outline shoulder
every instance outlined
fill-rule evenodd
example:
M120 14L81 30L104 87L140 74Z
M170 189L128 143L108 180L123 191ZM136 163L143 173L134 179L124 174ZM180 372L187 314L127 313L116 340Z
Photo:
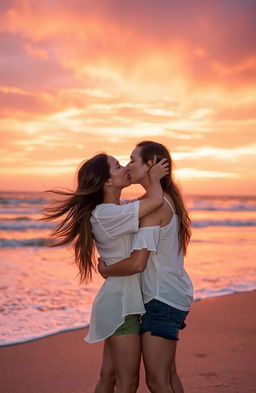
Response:
M162 212L161 214L162 207L160 207L160 208L149 214L143 217L140 221L140 227L146 227L157 226L161 224L162 216Z
M155 226L163 226L167 224L169 222L173 215L173 211L170 207L169 202L173 207L173 202L170 196L169 195L165 195L164 204L158 209L144 217L140 220L140 227ZM166 200L167 198L168 202Z
M161 210L161 226L164 226L168 224L172 218L175 210L174 209L174 204L171 197L167 194L165 194L164 197L164 203Z
M175 211L175 205L173 200L169 194L165 193L164 194L164 203L163 207L168 208L174 211Z
M104 218L116 216L126 214L130 214L135 211L139 209L139 201L134 201L136 202L132 202L124 204L119 205L110 203L98 205L94 210L94 216L98 218Z

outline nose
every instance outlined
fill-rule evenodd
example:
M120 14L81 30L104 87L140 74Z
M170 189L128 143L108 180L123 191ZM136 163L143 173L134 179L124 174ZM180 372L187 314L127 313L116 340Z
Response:
M129 171L129 162L125 167L126 171Z

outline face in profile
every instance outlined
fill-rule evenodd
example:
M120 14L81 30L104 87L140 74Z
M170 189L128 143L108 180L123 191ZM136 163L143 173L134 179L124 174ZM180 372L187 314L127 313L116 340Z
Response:
M115 158L112 156L108 156L107 160L110 168L110 175L111 185L116 188L123 188L128 186L131 184L130 177L126 168L120 165L119 161Z
M141 147L136 147L132 152L130 156L130 162L128 163L126 168L127 168L131 181L132 184L140 183L143 177L144 178L147 173L149 169L148 165L144 163L143 163L142 159L140 155Z

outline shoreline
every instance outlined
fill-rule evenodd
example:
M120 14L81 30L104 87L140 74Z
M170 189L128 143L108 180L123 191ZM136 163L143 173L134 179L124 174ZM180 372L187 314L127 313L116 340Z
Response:
M255 342L256 324L256 315L251 311L255 308L256 296L256 291L251 291L214 298L209 298L204 301L194 302L187 319L187 328L181 332L177 352L177 369L184 385L185 392L194 393L240 393L244 391L251 393L255 392L256 376L254 363L256 346ZM83 339L88 329L84 328L56 334L29 342L0 347L1 359L1 386L4 393L92 393L99 376L103 343L88 344ZM142 364L140 375L140 386L137 393L148 393L145 383L145 372Z
M197 193L184 193L185 196L202 197L200 196L207 197L213 197L211 196L223 198L229 197L232 198L236 198L240 197L241 198L245 197L246 198L250 197L252 198L256 198L256 194L255 193L253 194L249 193L243 194L228 193L220 194L218 192L215 194L211 192L212 193L199 193L195 192ZM29 194L43 194L47 191L46 190L45 188L41 188L36 190L35 189L31 190L27 189L26 190L18 189L9 189L11 190L4 189L0 189L0 193L11 193L16 194L14 193ZM131 195L139 196L142 194L141 193L137 191L132 191L134 192L130 192Z
M3 347L13 346L15 345L24 344L36 341L45 338L57 335L63 333L70 332L78 330L85 329L89 327L89 323L85 323L85 324L80 326L67 328L59 329L55 331L41 335L27 339L25 337L23 340L0 344L0 349ZM241 293L245 293L256 292L256 289L249 289L247 290L240 291L225 293L227 294L221 294L213 296L206 297L193 300L193 302L192 306L193 308L193 304L207 300L225 297L230 296Z

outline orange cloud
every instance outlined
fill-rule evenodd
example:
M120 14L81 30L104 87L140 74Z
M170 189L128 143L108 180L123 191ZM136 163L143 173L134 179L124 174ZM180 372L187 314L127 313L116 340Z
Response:
M253 153L255 146L255 83L256 56L253 36L255 3L251 1L237 2L207 2L199 1L174 3L166 0L131 2L112 0L97 2L82 0L55 2L48 0L41 2L30 0L12 0L1 3L0 48L1 52L0 73L0 105L1 153L4 165L0 170L4 180L1 187L16 187L17 167L22 178L21 185L34 179L32 188L41 186L41 180L50 175L52 181L67 176L71 179L80 161L98 151L104 150L121 158L124 163L128 160L130 151L136 143L142 139L158 140L169 147L176 161L177 174L193 192L199 187L201 191L214 190L211 181L218 179L228 192L237 192L241 183L247 191L254 177L255 159ZM40 182L35 174L40 174Z

